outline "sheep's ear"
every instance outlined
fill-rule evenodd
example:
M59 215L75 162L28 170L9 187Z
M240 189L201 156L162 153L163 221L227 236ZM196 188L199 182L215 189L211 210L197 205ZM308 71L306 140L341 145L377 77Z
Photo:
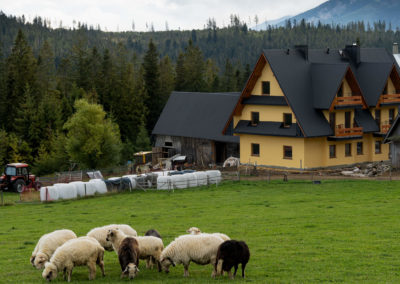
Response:
M136 266L136 272L140 272L139 268Z

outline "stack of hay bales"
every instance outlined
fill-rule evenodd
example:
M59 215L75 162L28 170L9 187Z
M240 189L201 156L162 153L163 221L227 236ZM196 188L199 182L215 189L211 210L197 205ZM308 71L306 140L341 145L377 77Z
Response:
M207 176L209 185L214 184L218 184L220 183L222 178L221 177L221 172L218 170L208 170L210 171L206 171Z
M195 172L194 174L196 175L198 186L206 186L208 183L208 178L206 172L205 172L199 171L201 172Z
M173 187L176 189L183 189L187 188L188 182L187 177L185 175L181 174L179 174L171 176Z
M59 197L58 192L54 186L49 186L45 187L42 187L40 190L40 197L41 201L55 201L59 199Z
M197 177L195 173L186 173L183 175L187 178L188 184L189 189L191 187L197 187L198 185Z
M157 179L157 189L160 190L168 190L173 189L172 177L170 176L159 176Z
M53 185L58 193L59 200L60 199L66 200L69 199L76 199L77 197L77 191L75 186L71 184L61 183L57 184L55 184Z

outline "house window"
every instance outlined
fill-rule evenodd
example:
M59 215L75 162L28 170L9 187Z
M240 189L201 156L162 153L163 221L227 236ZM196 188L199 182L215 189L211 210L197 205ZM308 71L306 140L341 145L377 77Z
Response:
M173 143L171 142L167 142L167 140L164 144L165 147L172 147L173 145Z
M379 110L375 110L375 120L378 126L380 127L381 115L381 111Z
M346 143L345 146L345 156L347 157L351 156L351 143Z
M357 155L363 155L363 142L357 142Z
M258 125L259 121L259 112L251 112L251 125L254 126Z
M336 158L336 145L330 145L329 148L329 157L332 158Z
M375 141L375 154L381 154L381 141Z
M290 127L292 123L292 114L288 113L284 113L283 116L283 126L286 127Z
M283 146L283 158L286 159L292 159L292 146Z
M351 112L345 112L345 128L351 128Z
M251 155L254 156L260 156L260 146L261 145L252 143L251 146Z
M342 83L338 91L337 96L339 97L343 97L343 83Z
M262 94L265 95L270 95L270 82L268 81L262 81Z
M333 129L331 130L335 130L336 124L336 113L329 113L329 121L330 127Z
M392 125L394 121L394 117L395 109L389 109L389 124Z

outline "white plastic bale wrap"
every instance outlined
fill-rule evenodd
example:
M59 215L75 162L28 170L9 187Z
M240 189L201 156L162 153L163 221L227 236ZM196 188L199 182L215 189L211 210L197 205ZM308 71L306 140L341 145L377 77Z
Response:
M120 177L112 177L108 178L108 180L113 181L114 180L118 180L122 178Z
M85 194L85 183L81 181L74 181L76 182L72 182L69 184L75 186L77 192L77 196L79 197L83 197L88 194Z
M107 187L104 181L97 179L92 179L94 180L90 180L87 184L87 190L89 186L90 187L90 191L94 190L94 193L92 194L97 193L102 194L107 193Z
M175 175L171 176L172 181L174 188L179 189L183 189L187 188L188 184L187 176L178 174L179 175Z
M166 190L173 189L173 185L172 178L171 176L158 176L157 181L157 189L160 190Z
M59 199L65 199L63 200L69 199L73 199L77 198L77 191L75 186L70 184L61 183L59 184L55 184L53 185L56 189L58 191Z
M186 177L188 181L188 187L196 187L198 186L197 177L195 174L196 173L187 173L183 175L186 176Z
M46 187L42 187L40 190L40 195L41 201L55 201L59 199L59 197L57 189L53 186L50 186Z
M208 184L208 180L207 173L202 171L197 172L193 173L196 175L197 179L198 186L206 186Z
M131 186L133 190L134 189L137 187L137 183L136 181L137 175L124 175L123 178L129 178L131 182Z
M221 172L218 170L208 170L210 171L206 171L206 172L208 179L208 183L211 184L218 184L220 183L222 178L221 177Z

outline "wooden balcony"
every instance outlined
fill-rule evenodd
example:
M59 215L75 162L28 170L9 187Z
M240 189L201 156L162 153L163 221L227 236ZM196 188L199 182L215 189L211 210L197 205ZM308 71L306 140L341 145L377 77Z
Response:
M389 130L391 126L390 124L382 124L380 130L381 133L387 133Z
M358 105L362 105L362 97L360 96L347 96L345 97L335 97L334 104L334 106L347 106Z
M400 103L400 94L382 94L379 100L379 104L391 104Z
M357 127L353 125L353 127L351 128L345 128L343 124L339 124L341 125L336 125L335 132L335 136L338 137L357 136L362 136L363 134L363 128L361 127Z

